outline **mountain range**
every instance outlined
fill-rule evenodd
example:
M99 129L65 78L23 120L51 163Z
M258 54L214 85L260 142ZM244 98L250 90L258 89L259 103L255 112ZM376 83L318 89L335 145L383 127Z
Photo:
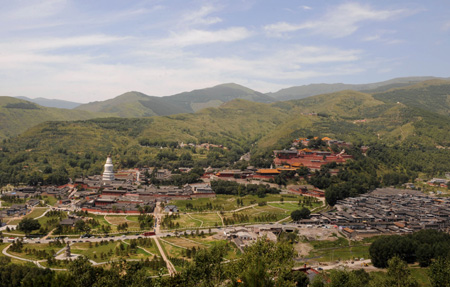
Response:
M450 104L450 80L431 77L411 77L409 78L399 78L377 83L358 85L336 84L316 84L285 89L275 93L264 94L239 85L230 83L164 97L149 96L139 92L129 92L108 100L81 104L72 109L62 109L46 107L45 105L59 105L74 106L78 103L57 100L35 99L27 101L9 97L0 97L0 139L6 138L20 134L30 127L45 121L52 121L89 119L103 117L115 117L130 118L173 115L177 114L194 113L206 108L218 107L230 101L239 99L268 104L272 103L276 106L290 106L283 99L306 99L302 103L304 111L326 113L338 113L341 109L342 102L334 103L335 92L347 89L355 91L362 91L373 99L389 103L400 103L448 116ZM356 108L360 108L357 100L349 100ZM21 108L24 103L28 103L29 107ZM317 93L322 95L314 97ZM31 103L30 101L42 103Z
M45 169L46 165L63 167L71 174L99 174L105 157L109 153L113 154L121 167L153 165L158 153L170 151L159 147L165 143L212 143L226 146L228 150L208 152L193 151L195 157L208 163L232 162L249 149L256 158L267 158L273 149L287 148L294 138L318 135L351 142L356 145L395 146L399 156L405 157L414 150L414 155L404 159L406 166L431 173L429 161L440 170L447 169L450 158L448 151L450 147L450 81L433 79L408 86L371 94L358 91L348 90L308 97L304 99L261 103L235 98L216 107L209 107L190 113L134 118L110 117L115 112L126 113L127 108L120 111L108 111L107 101L98 103L96 108L89 111L46 108L30 102L12 98L0 99L0 114L9 113L1 119L1 130L7 129L10 122L18 123L14 132L21 128L30 127L13 138L5 139L13 134L3 134L4 140L0 145L0 163L15 170L21 170L25 167L30 173ZM145 105L154 98L138 93L133 93L122 98L134 98L132 102ZM109 108L117 106L127 107L126 102L111 104ZM47 119L43 114L52 114L54 119ZM387 151L379 150L380 158Z

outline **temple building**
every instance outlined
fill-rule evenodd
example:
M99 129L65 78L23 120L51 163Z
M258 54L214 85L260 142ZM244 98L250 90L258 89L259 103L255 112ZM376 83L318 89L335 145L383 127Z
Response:
M108 156L105 164L104 167L103 178L102 176L103 181L114 181L115 177L114 178L114 173L112 160L110 156Z

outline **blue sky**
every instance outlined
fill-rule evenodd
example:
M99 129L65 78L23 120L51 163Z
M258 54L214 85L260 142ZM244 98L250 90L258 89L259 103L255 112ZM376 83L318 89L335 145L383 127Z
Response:
M323 1L317 0L249 1L181 1L83 0L20 0L14 1L0 0L0 95L54 98L82 102L108 99L128 91L138 91L155 96L164 96L230 82L234 82L262 92L273 92L286 87L315 83L367 83L408 76L434 76L449 77L450 49L450 1Z

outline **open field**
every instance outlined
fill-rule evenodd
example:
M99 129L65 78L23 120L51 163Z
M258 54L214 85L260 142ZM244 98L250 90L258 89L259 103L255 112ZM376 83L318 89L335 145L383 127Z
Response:
M34 264L29 262L9 257L10 258L12 263L24 265L29 265L34 266ZM1 253L6 247L10 245L10 243L0 243L0 257L6 257Z
M269 206L277 207L280 208L285 209L291 212L295 210L301 209L301 208L305 207L311 210L312 209L316 208L322 205L322 202L314 203L313 202L312 207L310 206L306 206L298 205L298 203L289 202L286 202L282 203L268 203Z
M96 246L93 242L89 248L90 243L76 243L71 246L72 253L79 254L83 255L96 262L103 262L111 260L115 260L121 258L121 256L117 255L115 251L121 244L126 248L127 244L120 241L109 241L105 244ZM135 254L130 254L124 258L131 259L144 259L152 255L148 253L141 249L137 249ZM103 254L103 259L101 255L101 254Z
M234 224L243 223L269 222L277 221L285 218L290 215L290 211L270 206L256 206L238 211L238 212L229 213L224 213L223 217L226 225L227 224L226 220L228 219L234 221Z
M21 253L15 252L10 251L12 250L8 250L8 253L19 257L28 259L37 260L42 260L46 258L40 258L35 254L30 253L26 254L26 249L33 249L37 251L45 251L49 254L54 254L63 248L63 247L50 246L49 244L24 244L23 248Z
M22 218L35 218L41 216L48 208L35 207L32 212L29 213ZM14 219L10 221L9 224L13 225L17 225L22 219Z
M164 251L168 257L177 257L182 258L182 251L184 248L177 247L168 243L164 242L165 241L160 240L161 245Z
M191 217L197 220L203 221L201 227L207 227L222 226L222 222L218 214L216 213L196 213L194 214L190 214Z
M297 195L275 194L267 194L265 197L261 198L255 195L248 195L240 197L233 195L227 195L219 194L214 198L202 198L190 200L173 200L170 204L176 205L181 212L198 211L203 211L201 210L210 211L230 211L242 207L237 205L237 198L242 199L244 206L248 206L253 204L257 204L263 202L280 201L282 197L284 201L294 201L298 202L302 197ZM213 208L212 210L206 210L206 204L211 204ZM188 203L193 205L193 209L185 208Z
M152 242L152 246L142 246L138 245L138 246L143 248L149 252L157 256L161 256L161 255L157 246L154 240L155 239L150 238ZM131 241L129 240L123 240L128 244L130 244Z
M315 249L310 252L309 257L314 257L313 261L326 262L332 262L338 260L352 260L355 258L369 258L369 246L356 246L354 247L347 247L328 249ZM356 265L359 262L355 262Z
M104 219L112 225L117 225L125 223L129 224L128 225L129 229L139 229L140 227L139 223L137 222L137 218L136 216L136 221L132 220L129 220L127 217L129 216L119 215L106 215L105 214Z
M208 245L203 244L195 242L195 241L182 237L172 237L168 238L164 238L164 240L173 244L180 247L189 248L195 247L196 248L202 247L203 248L208 247Z
M58 199L52 196L44 196L43 198L46 203L51 206L54 206L58 201Z

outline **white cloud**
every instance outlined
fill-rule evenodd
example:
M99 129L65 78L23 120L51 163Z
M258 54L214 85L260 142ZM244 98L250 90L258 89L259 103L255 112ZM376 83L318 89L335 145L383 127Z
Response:
M96 46L108 44L121 41L128 39L128 37L119 37L104 35L98 34L100 35L87 35L71 37L49 38L39 38L23 40L15 40L11 39L6 43L0 43L0 51L9 50L26 50L30 51L47 50L75 47L81 47Z
M180 32L172 32L170 37L156 41L152 41L154 45L160 46L173 47L185 47L195 45L207 44L223 42L233 42L242 40L248 38L253 34L250 31L243 27L232 27L225 29L212 31L202 30L191 30Z
M312 7L304 5L299 7L302 9L305 10L312 10Z
M222 22L222 19L218 17L214 17L208 16L212 13L216 12L220 10L217 6L215 7L211 5L208 5L200 7L200 9L194 11L190 11L183 16L182 21L183 25L210 25Z
M402 14L407 10L376 10L369 6L362 5L358 3L345 3L329 11L319 20L306 22L299 24L291 24L283 22L273 24L265 26L264 29L269 36L282 36L283 33L296 31L306 29L313 31L315 33L321 34L336 38L343 37L350 35L357 31L361 22L366 21L382 21L387 20Z

